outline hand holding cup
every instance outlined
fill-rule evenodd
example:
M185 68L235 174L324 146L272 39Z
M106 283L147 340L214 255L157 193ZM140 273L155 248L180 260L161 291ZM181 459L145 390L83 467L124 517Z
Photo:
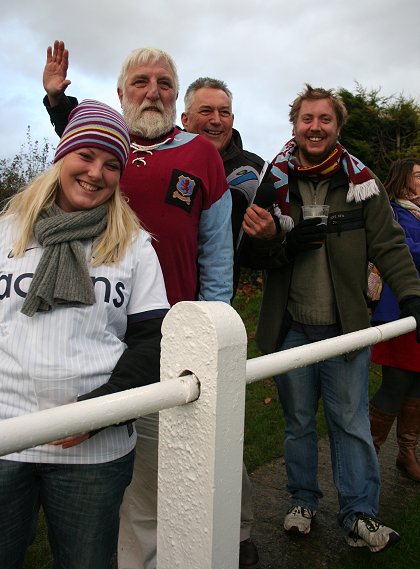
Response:
M302 252L321 248L325 238L327 229L326 225L321 223L321 217L312 217L298 223L291 231L286 234L286 244L285 246L286 254L289 260L294 260L295 257Z

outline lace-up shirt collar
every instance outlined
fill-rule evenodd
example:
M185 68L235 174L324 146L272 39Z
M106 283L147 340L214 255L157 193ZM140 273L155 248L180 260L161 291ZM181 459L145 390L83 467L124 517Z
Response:
M147 156L153 154L153 151L166 144L167 144L173 140L176 134L176 130L174 128L172 131L156 139L145 139L136 135L131 135L131 145L132 154L137 156L132 159L132 163L138 165L142 164L146 166L147 164Z

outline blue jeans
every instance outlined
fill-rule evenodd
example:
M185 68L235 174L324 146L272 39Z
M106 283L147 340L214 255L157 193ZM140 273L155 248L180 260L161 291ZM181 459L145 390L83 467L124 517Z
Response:
M345 530L350 530L357 513L363 512L369 515L378 515L380 484L379 465L371 438L368 408L368 383L370 356L370 348L365 348L349 361L340 356L302 368L296 369L275 377L280 401L285 415L284 451L288 483L292 505L300 505L316 510L322 494L317 481L318 459L318 449L316 423L316 415L320 398L322 397L330 442L334 483L338 492L339 506L338 522ZM290 330L280 350L313 343L301 332Z
M0 568L5 569L20 569L23 565L26 550L33 537L33 527L40 504L43 508L47 522L49 539L53 557L53 569L110 569L112 556L116 550L119 524L119 509L126 486L130 483L134 457L134 451L121 458L107 463L78 465L34 463L0 460Z

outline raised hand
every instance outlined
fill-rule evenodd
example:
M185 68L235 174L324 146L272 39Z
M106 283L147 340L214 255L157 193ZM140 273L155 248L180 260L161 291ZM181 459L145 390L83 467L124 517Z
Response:
M48 45L46 63L43 74L43 85L48 96L49 102L52 107L57 105L71 81L66 80L69 60L69 53L63 41L55 40L53 48Z

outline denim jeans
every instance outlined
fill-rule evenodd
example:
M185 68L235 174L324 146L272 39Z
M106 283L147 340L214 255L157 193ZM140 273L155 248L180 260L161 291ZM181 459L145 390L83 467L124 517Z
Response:
M379 502L380 482L379 465L371 438L368 408L368 381L370 357L370 348L365 348L349 361L340 356L288 372L275 377L280 401L285 415L284 452L288 482L292 505L301 505L316 510L322 493L318 485L318 452L316 415L320 398L322 398L329 435L334 483L338 492L339 506L338 522L345 530L350 530L357 513L363 512L369 515L377 515ZM290 330L281 346L281 350L312 343L302 332Z
M53 557L53 569L110 569L112 556L116 550L119 524L119 509L126 486L130 483L134 457L134 451L121 458L107 463L78 465L34 463L0 460L0 568L5 569L20 569L23 565L26 550L33 537L33 528L39 505L43 508L48 528L49 539Z

